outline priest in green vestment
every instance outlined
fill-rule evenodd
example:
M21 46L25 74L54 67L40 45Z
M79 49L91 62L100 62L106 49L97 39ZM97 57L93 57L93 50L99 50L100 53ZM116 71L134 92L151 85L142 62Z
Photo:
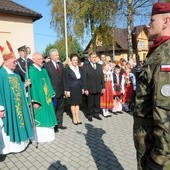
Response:
M33 131L31 123L31 119L28 105L25 94L24 85L20 78L21 77L13 72L16 66L17 62L16 57L15 59L14 54L10 53L8 54L4 54L3 57L4 61L3 65L0 69L0 116L1 114L0 123L1 134L0 137L0 154L4 154L20 152L24 150L28 145L30 140L33 136Z
M53 104L52 99L54 97L55 93L52 86L48 75L46 70L42 67L43 65L43 58L42 54L38 53L34 53L32 58L33 62L34 62L32 66L29 67L29 77L31 81L31 98L33 102L34 113L36 128L38 142L47 142L51 141L55 139L54 126L57 125L57 122Z

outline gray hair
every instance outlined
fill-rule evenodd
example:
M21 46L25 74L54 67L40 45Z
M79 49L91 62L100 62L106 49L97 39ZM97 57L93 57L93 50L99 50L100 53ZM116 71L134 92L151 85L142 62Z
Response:
M53 48L49 50L49 56L51 56L53 52L55 52L59 54L58 50L54 48Z

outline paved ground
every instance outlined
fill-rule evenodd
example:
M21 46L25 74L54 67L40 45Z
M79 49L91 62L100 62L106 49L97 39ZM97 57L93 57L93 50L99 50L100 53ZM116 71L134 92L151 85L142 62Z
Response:
M81 112L81 117L83 124L77 126L72 124L70 117L66 114L64 114L65 125L69 126L67 130L60 130L56 135L56 140L50 143L39 144L38 149L32 144L22 153L10 154L6 156L5 160L0 160L0 170L42 170L124 170L136 170L136 164L135 151L133 143L132 129L133 119L131 115L126 113L117 115L114 115L110 118L104 118L103 116L101 121L99 120L93 119L93 122L89 122L84 116Z

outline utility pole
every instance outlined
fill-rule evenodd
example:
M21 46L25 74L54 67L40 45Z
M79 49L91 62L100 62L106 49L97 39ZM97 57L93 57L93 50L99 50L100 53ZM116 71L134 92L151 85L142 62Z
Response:
M132 0L127 0L127 25L128 37L128 41L127 39L128 43L128 61L130 57L133 57L133 50L132 41L132 37L131 33L132 35L133 25L133 13Z
M67 32L67 18L66 5L66 0L64 0L64 15L65 29L65 40L66 54L66 60L68 57L68 45Z

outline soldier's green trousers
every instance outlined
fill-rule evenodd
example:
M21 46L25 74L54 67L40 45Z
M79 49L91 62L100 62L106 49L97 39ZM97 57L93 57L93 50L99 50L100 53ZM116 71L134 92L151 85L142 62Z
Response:
M137 153L137 169L140 170L150 170L147 163L147 160L150 155L152 148L154 140L153 133L153 128L151 127L137 127L139 128L134 128L134 142ZM168 161L164 167L163 170L170 170L170 161Z

